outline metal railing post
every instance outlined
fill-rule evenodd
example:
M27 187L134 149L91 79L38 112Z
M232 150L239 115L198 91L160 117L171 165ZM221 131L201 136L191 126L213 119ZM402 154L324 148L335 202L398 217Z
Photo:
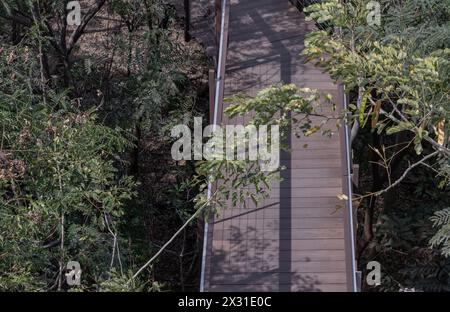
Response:
M213 134L216 129L216 127L221 121L222 108L224 92L224 84L226 60L228 43L228 33L229 13L230 9L229 4L229 0L216 0L216 32L219 31L218 50L215 74L214 87L213 107L211 107L213 110L212 115ZM208 220L205 219L203 248L201 272L200 289L201 293L205 291L206 267L206 259L208 248L207 244L208 240L209 225ZM207 192L207 198L210 199L212 195L213 185L209 182Z

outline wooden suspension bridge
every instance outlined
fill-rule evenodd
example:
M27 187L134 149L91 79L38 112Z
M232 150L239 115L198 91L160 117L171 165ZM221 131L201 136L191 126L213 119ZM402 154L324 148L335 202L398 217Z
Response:
M205 229L205 235L201 282L201 291L358 291L355 269L352 203L338 199L336 195L344 193L351 199L351 159L346 126L333 132L331 138L318 134L305 138L289 137L290 153L281 152L281 164L288 169L281 172L282 180L273 183L269 197L257 205L249 202L247 208L230 206L209 221ZM179 1L172 0L186 15L186 38L194 37L203 45L214 61L215 66L211 71L211 122L227 124L244 124L248 117L229 119L223 113L222 97L242 92L252 95L263 88L280 83L292 83L300 87L309 87L331 94L342 108L345 103L345 95L340 87L334 83L328 75L300 56L306 34L314 29L314 23L306 22L304 14L288 0L205 0ZM322 106L323 114L336 114L330 107ZM345 207L336 211L337 205Z

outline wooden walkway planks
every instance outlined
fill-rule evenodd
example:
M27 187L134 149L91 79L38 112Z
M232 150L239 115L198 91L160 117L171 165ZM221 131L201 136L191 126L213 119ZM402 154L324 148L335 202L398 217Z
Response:
M317 135L307 138L289 137L292 153L281 153L281 161L288 169L282 172L283 181L272 184L271 196L256 207L249 199L247 208L228 206L209 226L205 264L204 291L351 291L348 270L349 254L346 250L348 244L345 240L345 216L343 209L335 210L344 204L335 196L343 190L341 141L339 131L334 131L332 137L328 138ZM306 64L300 54L304 46L304 36L314 28L314 24L305 22L304 17L288 0L230 0L229 43L225 82L225 96L243 92L253 95L261 89L280 82L293 83L300 87L317 88L338 98L338 89L329 76L311 64ZM192 33L210 52L214 46L213 1L199 0L193 2ZM240 117L229 120L222 115L222 122L226 124L243 124L247 118ZM331 109L324 106L324 112L332 114Z

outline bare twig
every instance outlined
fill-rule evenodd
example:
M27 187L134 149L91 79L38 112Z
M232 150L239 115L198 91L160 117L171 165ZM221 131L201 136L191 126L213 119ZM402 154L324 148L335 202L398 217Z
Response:
M183 232L183 231L205 208L211 204L212 200L210 200L215 197L211 195L211 199L204 203L177 231L158 251L155 255L144 264L132 277L129 281L128 284L133 281L136 277L156 259L157 259L160 254L170 245L179 234ZM217 194L217 190L216 193L214 194Z
M106 212L104 214L104 218L107 228L109 232L113 238L113 242L112 253L110 264L110 269L111 271L114 265L114 260L116 256L116 250L117 252L117 257L118 259L121 272L122 275L123 273L122 268L119 251L118 249L117 234L116 232L112 230L110 225L108 216Z
M375 193L376 194L373 195L378 196L382 194L385 193L396 186L403 181L403 180L411 170L420 165L424 164L425 161L441 153L441 151L436 151L424 157L419 161L410 166L403 172L402 176L393 183L391 184L386 188Z

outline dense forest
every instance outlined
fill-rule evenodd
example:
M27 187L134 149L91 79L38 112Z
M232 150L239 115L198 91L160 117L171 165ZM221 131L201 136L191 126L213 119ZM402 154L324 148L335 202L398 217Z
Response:
M66 290L66 262L75 260L82 264L82 285L75 289L89 291L135 290L153 291L164 289L192 290L197 288L198 272L198 241L196 224L192 224L152 266L135 279L130 278L193 212L192 198L196 195L196 187L189 182L193 175L193 164L174 162L170 156L170 126L205 112L205 59L201 48L194 43L186 44L173 7L162 1L80 1L83 13L79 25L73 24L66 8L67 1L42 1L2 1L1 14L1 138L0 161L1 216L0 220L0 289L12 291L27 290Z
M173 160L171 128L180 124L192 125L194 118L202 115L207 125L209 116L208 68L212 65L204 48L195 38L186 42L183 17L170 2L162 0L0 0L0 291L198 291L199 285L203 235L202 218L214 212L207 209L213 204L223 210L230 198L235 202L250 197L255 201L267 195L259 189L273 177L259 172L260 167L240 161ZM354 187L357 222L356 244L359 269L364 273L367 263L374 260L383 264L382 286L363 286L363 291L450 291L450 0L377 0L381 21L368 24L367 0L324 1L296 1L297 5L317 27L305 39L304 57L324 70L349 93L349 108L341 117L351 128L354 164L359 165L359 178ZM289 112L309 113L320 96L316 90L301 90L291 85L277 85L252 97L239 97L226 113L232 117L257 111L250 120L255 124L278 124L283 132L295 122L287 117ZM82 271L81 286L69 285L66 278L69 261L79 261ZM302 135L327 134L320 125L296 124ZM220 180L226 182L214 194L205 196L208 182ZM285 114L279 117L280 103Z

